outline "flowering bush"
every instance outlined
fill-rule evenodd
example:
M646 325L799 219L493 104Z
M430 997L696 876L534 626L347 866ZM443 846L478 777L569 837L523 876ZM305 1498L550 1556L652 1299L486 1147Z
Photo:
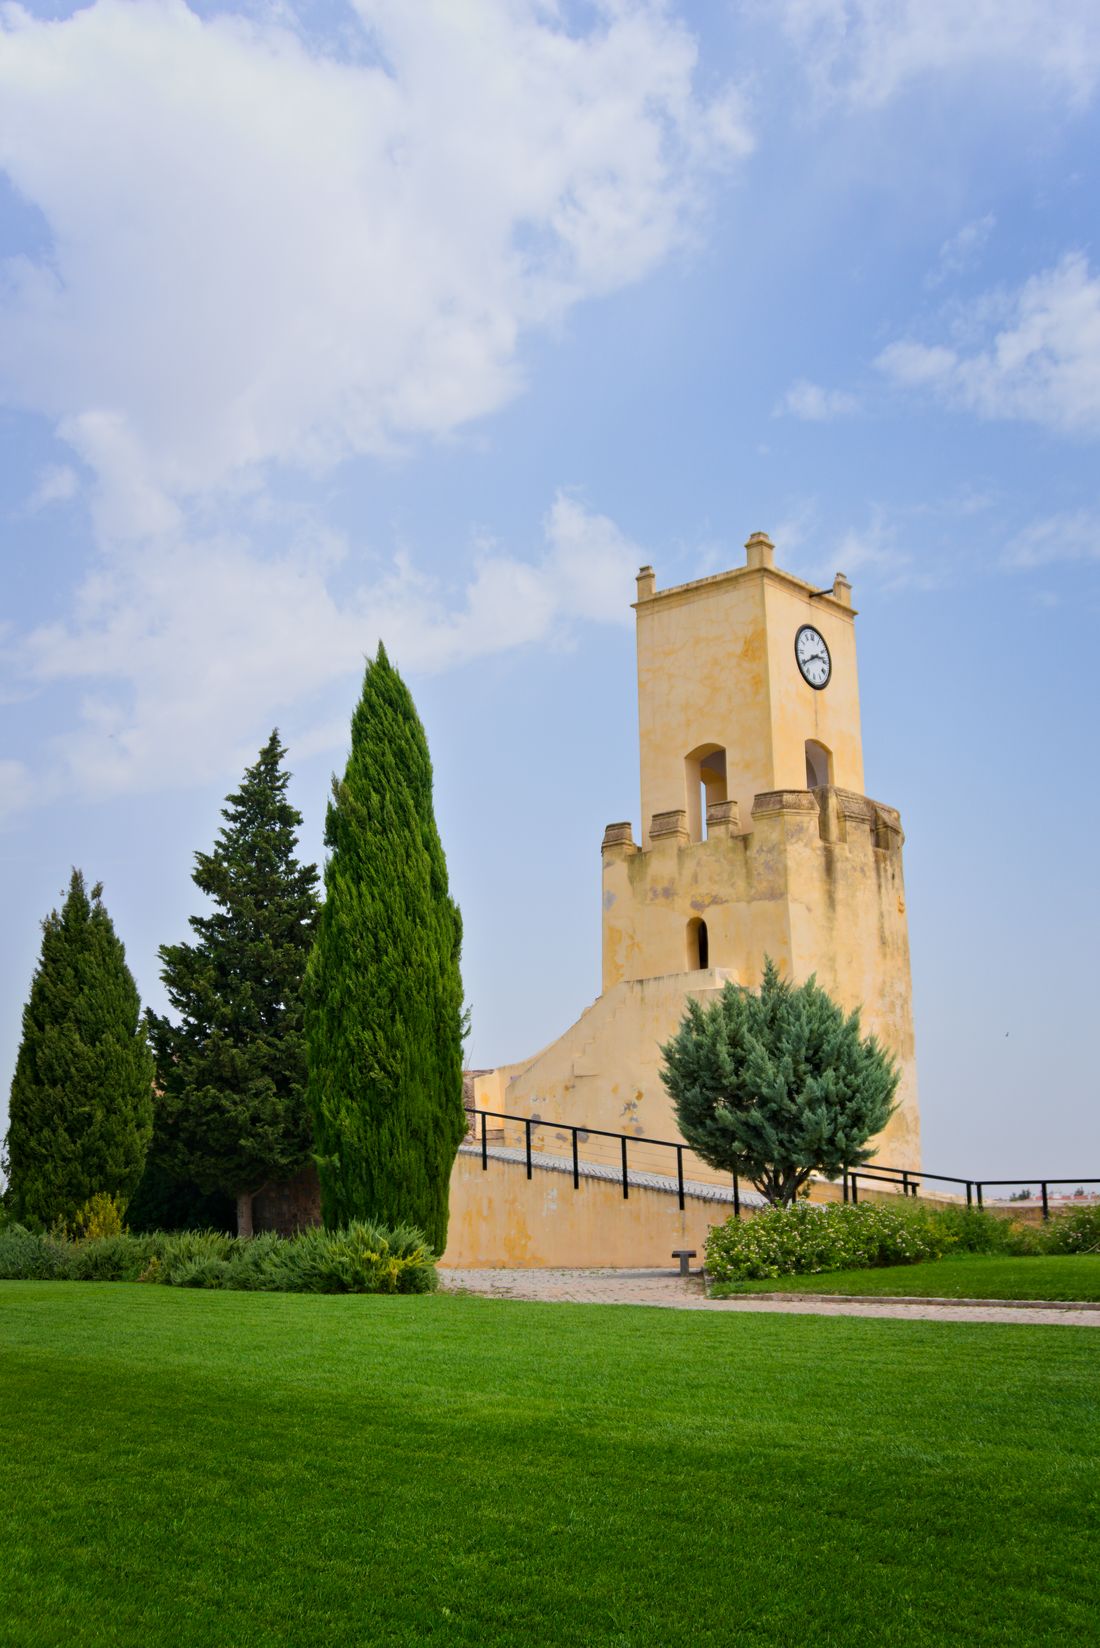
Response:
M1100 1252L1100 1204L1093 1204L1056 1215L1046 1228L1044 1245L1047 1252L1065 1254Z
M877 1205L816 1204L801 1202L785 1208L773 1208L746 1220L732 1219L711 1229L706 1242L706 1267L713 1279L726 1282L908 1263L940 1257L955 1244L949 1231L923 1210L900 1210Z

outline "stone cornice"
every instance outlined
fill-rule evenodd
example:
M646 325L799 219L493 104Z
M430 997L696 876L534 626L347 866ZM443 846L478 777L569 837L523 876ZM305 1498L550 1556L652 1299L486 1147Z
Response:
M818 805L813 792L806 790L779 790L757 794L754 798L752 812L753 818L789 812L817 812Z
M710 592L717 586L752 579L768 581L813 600L815 605L821 603L838 616L852 621L857 614L857 610L835 598L831 593L816 590L813 585L778 568L744 566L657 591L632 604L636 612L641 613L662 605L669 606L684 605Z

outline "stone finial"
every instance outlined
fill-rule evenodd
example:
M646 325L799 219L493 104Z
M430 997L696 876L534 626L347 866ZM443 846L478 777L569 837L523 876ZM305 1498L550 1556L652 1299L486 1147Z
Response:
M637 575L637 600L642 601L652 598L655 593L655 573L653 567L647 564L641 567Z
M845 606L852 607L852 585L843 572L837 572L834 578L834 582L832 591L834 599Z
M775 564L775 554L774 545L766 533L761 531L755 531L746 542L747 564L749 568L772 568Z
M602 851L606 853L609 849L620 848L635 850L632 832L632 826L630 821L612 823L606 826L602 842Z

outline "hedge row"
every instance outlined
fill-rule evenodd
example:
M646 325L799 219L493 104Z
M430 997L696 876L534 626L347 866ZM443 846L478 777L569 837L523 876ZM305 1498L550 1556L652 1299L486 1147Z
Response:
M182 1287L318 1293L424 1293L437 1286L434 1257L420 1233L410 1227L387 1228L360 1221L334 1232L314 1228L287 1239L269 1233L245 1240L210 1231L115 1235L76 1241L35 1233L17 1224L0 1231L0 1279L150 1282Z
M940 1258L951 1251L1024 1255L1100 1252L1100 1204L1070 1211L1041 1226L1026 1225L975 1209L934 1209L876 1204L843 1205L800 1202L790 1207L772 1209L745 1220L732 1220L711 1229L706 1245L706 1268L715 1281L728 1282L911 1263Z

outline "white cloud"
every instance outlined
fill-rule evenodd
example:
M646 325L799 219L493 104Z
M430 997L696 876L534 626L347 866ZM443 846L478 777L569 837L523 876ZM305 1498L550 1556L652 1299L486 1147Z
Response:
M778 560L800 576L822 588L830 586L838 570L853 580L873 580L878 586L890 589L925 582L927 574L915 577L910 554L898 546L896 528L883 509L873 506L863 527L848 528L838 535L823 524L817 499L809 498L796 502L785 519L777 523L774 535Z
M578 621L626 623L630 616L634 572L646 555L609 520L560 491L543 523L543 549L528 560L484 541L479 547L472 577L457 592L418 571L406 557L341 593L349 570L346 544L329 534L304 535L282 554L262 558L246 543L228 536L195 539L171 534L105 560L80 588L73 619L37 629L15 652L21 677L34 684L68 681L83 691L79 727L56 742L50 767L33 778L23 769L9 773L14 805L61 791L96 797L210 780L239 763L276 719L304 750L331 747L347 736L346 712L334 720L325 703L330 690L352 692L364 658L382 638L399 668L426 674L569 632Z
M1000 69L1080 108L1091 99L1100 83L1100 9L1093 0L784 0L784 27L803 57L808 73L822 95L869 107L882 106L917 80L979 70L986 74Z
M556 600L563 610L588 621L627 624L630 620L629 602L634 598L633 578L647 554L625 536L609 517L591 513L574 498L560 491L543 525L550 552L544 567L556 590Z
M1100 514L1086 509L1073 512L1063 512L1029 524L1012 539L1007 548L1005 560L1010 567L1031 569L1065 561L1100 560Z
M33 792L33 784L30 772L22 762L9 759L0 759L0 824L20 811L30 802Z
M860 406L856 396L844 391L827 389L803 378L791 386L776 407L775 415L789 414L805 421L826 421L855 413Z
M26 506L29 512L34 513L53 504L71 500L79 492L79 478L72 466L47 466L39 472L34 488Z
M275 485L289 469L315 474L348 457L390 457L424 437L446 437L505 404L521 387L524 335L558 325L575 304L640 279L696 234L712 179L752 148L745 114L735 90L695 91L696 41L660 0L596 0L575 30L555 0L355 0L337 55L306 35L292 9L200 16L179 0L100 0L60 21L0 5L0 166L49 226L48 251L0 263L0 401L49 418L88 475L98 555L65 617L5 646L19 691L63 682L82 694L76 725L50 747L38 772L5 768L14 805L59 792L96 796L206 780L239 763L277 716L303 749L339 742L347 722L333 713L380 635L402 668L427 672L565 633L578 621L627 621L639 552L609 520L561 492L546 517L542 549L528 557L483 541L458 589L422 573L409 559L358 565L341 539L308 529L275 548L281 524ZM39 484L42 503L83 481L70 466Z
M1084 255L1075 253L1065 256L1058 265L1029 279L1013 294L994 293L963 311L956 346L901 340L885 348L875 364L898 385L928 390L949 404L988 418L1032 421L1062 434L1100 436L1100 277L1091 275Z
M994 214L990 212L965 224L941 245L936 264L925 279L929 289L938 286L955 276L964 273L977 263L994 229L996 221Z
M841 571L855 583L870 580L889 590L918 584L924 588L933 576L927 572L919 576L914 573L912 555L898 546L896 529L881 510L873 509L865 526L845 530L837 540L829 558L829 572L823 571L822 582L831 583L834 570Z
M522 384L519 348L526 331L556 323L574 303L639 279L690 237L709 173L748 152L752 140L735 92L707 101L694 92L695 40L656 0L605 0L587 33L570 33L557 6L537 0L357 0L353 56L339 61L271 17L199 16L179 0L101 0L62 21L39 20L14 5L0 12L0 166L44 215L54 238L47 255L0 265L0 396L52 418L99 482L99 531L109 538L171 529L181 500L245 483L271 461L318 467L355 453L385 453L410 436L446 434L505 403Z

